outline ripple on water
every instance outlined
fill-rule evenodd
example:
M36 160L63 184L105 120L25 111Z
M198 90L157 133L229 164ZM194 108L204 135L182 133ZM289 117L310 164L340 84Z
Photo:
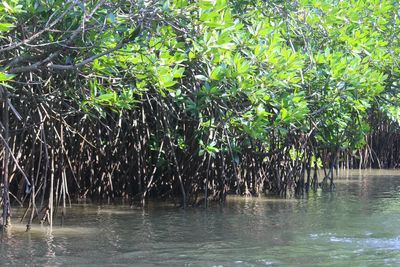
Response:
M363 246L366 247L395 250L400 250L400 237L395 237L397 238L369 238L364 240L360 240L358 243Z
M273 266L277 265L277 262L267 259L260 259L262 260L257 261L266 266Z
M330 238L330 241L333 242L340 242L347 243L351 243L354 241L350 238L342 237L343 238L339 237L336 237L334 236Z
M353 237L339 236L331 233L311 234L309 236L310 239L315 241L328 242L347 244L354 244L353 253L357 254L361 254L366 253L366 250L370 249L389 250L387 251L396 250L400 250L400 236L394 237L384 237L378 238L380 237L374 237L374 234L370 232L366 232L364 236ZM399 260L398 256L396 260Z

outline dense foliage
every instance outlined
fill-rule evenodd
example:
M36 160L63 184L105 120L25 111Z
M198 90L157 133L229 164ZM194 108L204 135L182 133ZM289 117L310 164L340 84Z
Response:
M0 5L0 76L3 103L2 116L3 169L4 187L9 183L13 201L24 202L29 196L30 224L36 213L49 211L47 219L52 220L53 204L65 206L70 194L80 198L114 199L118 197L141 202L149 196L165 198L180 196L183 206L197 204L200 194L222 202L228 192L257 195L264 193L297 194L318 186L318 177L310 170L321 168L328 170L320 185L325 189L333 189L333 167L397 167L400 162L399 53L399 3L393 0L337 1L332 0L266 1L187 0L139 1L115 1L7 0ZM8 192L4 189L3 203L8 203ZM6 207L3 218L7 219L9 211Z

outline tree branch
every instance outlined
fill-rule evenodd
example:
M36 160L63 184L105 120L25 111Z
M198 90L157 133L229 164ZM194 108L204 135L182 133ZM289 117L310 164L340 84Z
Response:
M27 38L22 41L5 45L0 47L0 53L1 53L12 50L21 46L25 44L27 44L34 40L40 36L45 32L49 30L54 26L74 7L76 3L73 4L69 6L65 11L50 24L43 29ZM48 24L47 22L46 25Z
M80 62L76 64L70 65L66 65L54 64L50 61L61 53L61 49L51 54L45 59L28 66L21 67L10 69L9 68L8 73L17 74L17 73L28 72L37 70L47 63L49 63L45 66L49 69L58 70L76 70L93 61L98 58L102 57L122 48L126 44L130 41L134 41L139 35L141 31L141 24L139 24L132 34L128 37L120 41L117 45L102 52L85 59Z

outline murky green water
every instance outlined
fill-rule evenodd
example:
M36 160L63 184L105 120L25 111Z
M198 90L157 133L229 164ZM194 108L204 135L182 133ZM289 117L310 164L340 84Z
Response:
M338 181L336 193L312 193L303 199L286 200L258 198L230 198L225 207L215 207L205 210L200 208L184 210L166 206L150 205L144 209L131 209L127 207L78 205L68 212L64 227L54 227L52 233L45 227L35 226L31 232L24 232L25 226L14 223L11 230L4 236L0 248L0 266L175 266L375 266L400 266L400 171L362 172L356 171Z

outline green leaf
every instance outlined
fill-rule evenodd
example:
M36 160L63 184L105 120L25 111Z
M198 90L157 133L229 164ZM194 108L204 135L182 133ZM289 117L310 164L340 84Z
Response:
M108 93L102 94L96 98L100 102L108 102L110 103L115 101L116 100L116 96L115 92L112 92Z
M14 25L10 23L0 23L0 32L4 32L9 31L12 27L13 29Z
M200 0L198 3L198 4L200 8L200 9L205 10L211 9L214 5L213 2L215 1L209 0Z
M6 74L2 72L0 72L0 81L8 81L14 78L16 76L13 74Z
M219 67L214 68L211 73L210 76L211 79L214 80L221 80L225 75L225 68L221 66L217 66Z
M286 108L281 108L280 112L281 120L285 120L287 118L288 114L288 112Z
M203 81L208 81L208 78L206 76L202 75L195 75L195 79L197 79Z

